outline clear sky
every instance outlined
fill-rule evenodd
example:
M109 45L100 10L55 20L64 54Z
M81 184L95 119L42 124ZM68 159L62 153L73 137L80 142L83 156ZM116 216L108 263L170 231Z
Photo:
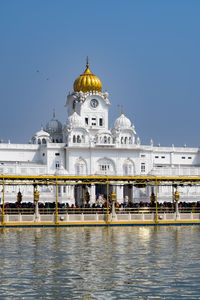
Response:
M186 145L199 147L200 143L200 37L200 1L196 0L139 1L97 0L58 1L54 0L0 0L0 95L1 99L0 138L7 142L9 138L14 143L26 143L52 116L55 107L56 117L64 124L67 118L65 105L67 93L73 90L73 81L84 71L86 58L88 54L91 71L101 79L104 90L108 90L111 102L110 111L110 127L121 113L120 105L123 105L125 114L131 119L143 144L149 144L151 137L155 145L159 143L163 146L181 146Z

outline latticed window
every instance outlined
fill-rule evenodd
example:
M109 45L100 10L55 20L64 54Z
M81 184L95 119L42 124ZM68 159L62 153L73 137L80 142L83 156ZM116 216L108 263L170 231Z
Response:
M145 163L141 163L141 172L145 172Z
M108 164L101 164L99 165L100 171L100 173L103 174L107 174L108 173L110 169L110 165Z
M90 124L96 126L96 117L93 117L92 120L92 124Z

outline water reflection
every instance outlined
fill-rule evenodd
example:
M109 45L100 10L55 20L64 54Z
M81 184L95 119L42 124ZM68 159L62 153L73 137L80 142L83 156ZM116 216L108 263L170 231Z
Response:
M51 299L137 299L199 299L200 291L200 282L199 275L200 265L199 260L200 248L199 241L200 231L198 226L170 227L129 227L97 228L65 228L7 229L1 230L0 237L1 248L0 257L1 299L20 299L24 298Z

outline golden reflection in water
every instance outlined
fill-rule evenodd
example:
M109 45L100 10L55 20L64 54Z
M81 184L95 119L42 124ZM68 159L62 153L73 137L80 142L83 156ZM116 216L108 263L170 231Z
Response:
M150 238L151 229L148 227L139 227L139 236L141 243L145 244L143 245L147 244Z
M4 235L6 231L6 228L1 228L1 234Z

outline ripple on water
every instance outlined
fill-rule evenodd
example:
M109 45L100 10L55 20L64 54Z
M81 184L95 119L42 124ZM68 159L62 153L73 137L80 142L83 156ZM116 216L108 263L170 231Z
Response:
M12 229L2 230L0 236L0 266L0 276L1 280L0 299L112 299L200 299L200 279L199 275L200 267L199 259L200 255L200 226L187 226L175 227L144 227L84 228L58 228Z

